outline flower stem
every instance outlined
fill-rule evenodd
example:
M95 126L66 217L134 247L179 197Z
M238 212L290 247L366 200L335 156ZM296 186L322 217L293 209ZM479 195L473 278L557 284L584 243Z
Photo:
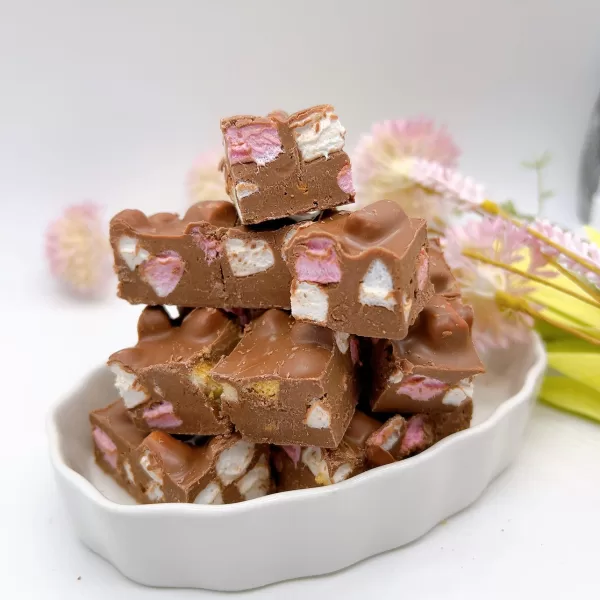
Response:
M497 216L513 224L518 227L524 227L527 232L533 237L541 241L548 246L552 247L560 253L581 265L586 269L600 277L600 268L585 258L552 240L531 227L518 220L510 215L494 202L490 200L486 200L479 205L479 209L490 215Z
M571 327L544 314L534 309L527 301L510 295L503 292L497 292L497 300L499 304L505 308L521 312L571 334L592 344L600 346L600 338L593 337L588 335L579 329Z
M600 303L594 299L587 296L560 286L552 281L521 270L511 265L500 262L473 251L467 250L463 250L462 254L465 256L486 264L490 265L520 276L527 279L554 289L595 307L600 309Z
M561 265L556 260L552 259L549 262L555 269L574 283L589 295L597 301L600 301L600 291L593 285L582 278L577 276Z

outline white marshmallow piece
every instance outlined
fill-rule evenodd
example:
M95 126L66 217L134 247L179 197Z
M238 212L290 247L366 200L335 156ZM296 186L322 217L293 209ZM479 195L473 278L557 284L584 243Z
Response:
M379 259L375 259L371 263L359 287L359 300L362 305L373 306L378 306L393 310L396 304L396 300L394 296L394 290L392 276L384 263Z
M404 372L400 370L399 370L394 373L388 378L388 382L391 384L397 384L401 382L403 380L404 376Z
M288 230L283 238L281 248L281 255L283 260L286 261L286 247L296 233L298 228L294 226Z
M313 210L315 211L310 211L302 214L296 215L292 215L288 216L289 219L297 223L308 221L313 221L318 218L322 211L318 210Z
M145 493L148 498L153 502L161 501L164 497L164 493L162 488L163 484L163 477L161 472L152 468L150 456L148 452L145 452L140 459L140 465L143 470L152 480Z
M338 483L348 478L352 471L352 467L349 463L345 463L339 466L334 473L332 477L332 483Z
M349 348L349 335L350 334L336 331L334 334L334 338L339 349L342 354L346 354Z
M254 467L237 482L236 486L245 500L249 500L267 495L270 485L270 470L266 461L266 457L262 455Z
M309 428L322 429L329 428L331 423L331 418L330 414L323 406L319 400L314 400L308 410L304 422Z
M149 252L139 246L138 239L127 236L123 236L119 239L118 246L119 253L131 271L135 271L136 267L146 261L150 256Z
M144 471L153 481L161 486L163 485L163 477L161 472L156 470L152 468L150 454L147 452L145 452L140 459L140 466Z
M222 382L220 384L222 388L222 393L220 397L221 401L233 403L237 403L239 399L237 390L231 385L227 383Z
M130 462L128 461L130 460L125 460L123 464L124 469L126 476L126 477L130 484L135 485L135 479Z
M153 481L147 489L145 493L148 498L153 502L157 502L161 501L164 497L164 493L161 486Z
M241 181L236 184L235 189L235 193L238 200L242 199L255 193L260 189L255 183L249 182Z
M458 383L458 385L448 391L441 402L446 405L459 406L468 398L472 398L474 391L474 387L473 378L465 378Z
M327 319L328 311L328 295L319 284L315 284L306 282L297 282L292 286L291 303L292 316L298 319L302 319L314 322L320 324L325 324Z
M226 241L225 248L228 260L233 273L237 277L243 277L266 271L275 264L274 254L271 248L267 242L259 239L248 241L235 238L231 238Z
M322 156L327 159L331 153L342 150L344 146L346 129L345 129L333 112L329 111L323 116L314 115L307 124L294 127L294 134L298 148L304 161L307 162L314 160Z
M331 482L329 475L327 464L323 457L321 448L312 446L302 449L301 460L307 467L315 477L318 483L322 485L329 485Z
M219 478L224 485L229 485L242 476L246 471L254 456L255 450L255 445L244 440L240 440L232 446L221 453L216 464L216 471Z
M388 435L386 440L381 444L382 449L386 450L386 451L390 452L400 439L401 428L395 428L390 435Z
M143 388L139 384L137 377L132 373L124 369L117 363L113 363L109 366L115 377L115 385L127 409L131 409L149 400L149 396Z
M224 503L222 495L221 489L218 483L213 481L206 486L196 497L194 500L194 504L220 505Z

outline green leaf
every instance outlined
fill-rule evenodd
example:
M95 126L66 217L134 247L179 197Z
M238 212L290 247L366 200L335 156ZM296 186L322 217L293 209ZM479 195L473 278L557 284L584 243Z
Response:
M582 416L589 418L600 423L600 392L590 388L570 378L558 376L547 376L544 380L539 396L540 400L556 408Z
M516 218L529 221L535 218L531 215L529 215L522 213L520 213L512 200L508 200L499 205L505 212Z
M597 346L593 350L581 351L548 351L548 366L558 372L565 376L573 379L600 393L600 352ZM555 347L573 347L572 340L563 341L548 345L548 348ZM584 344L587 342L581 340Z

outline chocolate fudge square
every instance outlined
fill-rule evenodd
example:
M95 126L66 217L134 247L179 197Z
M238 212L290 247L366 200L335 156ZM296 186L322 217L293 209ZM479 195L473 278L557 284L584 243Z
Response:
M211 375L223 388L221 399L223 411L247 440L282 445L296 444L305 446L336 447L340 442L352 417L357 399L356 383L349 344L338 344L332 331L318 326L297 322L284 311L273 309L266 312L247 327L239 345L211 371Z
M334 330L366 337L401 339L407 335L408 329L434 292L429 279L429 262L426 224L423 219L410 219L396 203L389 201L379 201L353 213L339 212L312 223L301 224L284 247L285 256L293 279L291 293L292 314L297 319L325 326Z
M367 467L366 443L370 436L381 426L380 422L357 409L342 440L338 447L329 449L312 446L303 448L297 445L275 447L273 451L274 464L277 475L277 491L285 491L309 488L341 482L365 471Z
M418 320L403 340L374 340L371 351L372 390L370 394L371 408L374 412L393 413L432 413L440 411L452 411L462 403L472 398L475 377L484 371L471 337L473 314L471 307L462 304L460 298L450 299L439 295L433 297L420 314Z
M155 431L147 436L133 454L131 460L145 473L148 483L143 490L144 502L151 503L180 502L202 504L228 504L261 497L271 492L274 488L269 463L269 447L265 445L256 445L244 440L237 434L215 436L203 445L196 447L184 443L161 431Z
M189 208L181 220L176 213L160 213L149 216L138 210L125 210L114 216L110 223L110 239L114 254L115 271L119 280L118 295L133 304L162 305L175 305L193 307L211 306L218 307L225 306L227 297L221 270L221 257L226 232L237 223L236 210L229 201L201 202Z
M141 430L147 432L156 429L179 434L210 435L222 434L231 430L230 420L221 412L220 399L222 389L209 375L210 370L222 357L231 352L241 337L241 329L237 322L218 309L208 308L197 308L173 321L162 307L145 307L138 321L138 343L133 347L124 349L110 356L108 363L115 376L115 383L135 425Z
M282 113L272 113L266 117L248 115L225 118L221 122L225 153L224 168L227 191L235 205L242 224L254 224L317 210L323 210L354 202L354 191L349 157L344 151L345 131L331 105L320 105L289 115Z
M144 439L145 434L138 430L130 419L122 400L118 400L104 408L95 410L90 413L90 419L95 458L98 465L139 502L144 502L142 486L146 481L146 475L137 463L131 461L131 455L137 449Z

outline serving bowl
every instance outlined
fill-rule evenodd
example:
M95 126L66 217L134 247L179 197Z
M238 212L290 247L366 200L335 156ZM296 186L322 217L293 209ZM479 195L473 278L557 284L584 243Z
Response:
M89 373L75 390L56 403L47 419L51 459L60 493L76 531L83 543L134 581L151 586L200 588L225 591L249 589L288 579L319 575L339 570L368 557L407 544L428 532L438 523L475 502L492 480L515 459L547 364L541 340L533 333L528 344L490 353L485 360L488 372L477 380L472 428L448 437L417 456L373 470L332 486L281 493L237 504L216 506L181 504L138 505L94 464L88 413L115 400L113 377L105 365Z

